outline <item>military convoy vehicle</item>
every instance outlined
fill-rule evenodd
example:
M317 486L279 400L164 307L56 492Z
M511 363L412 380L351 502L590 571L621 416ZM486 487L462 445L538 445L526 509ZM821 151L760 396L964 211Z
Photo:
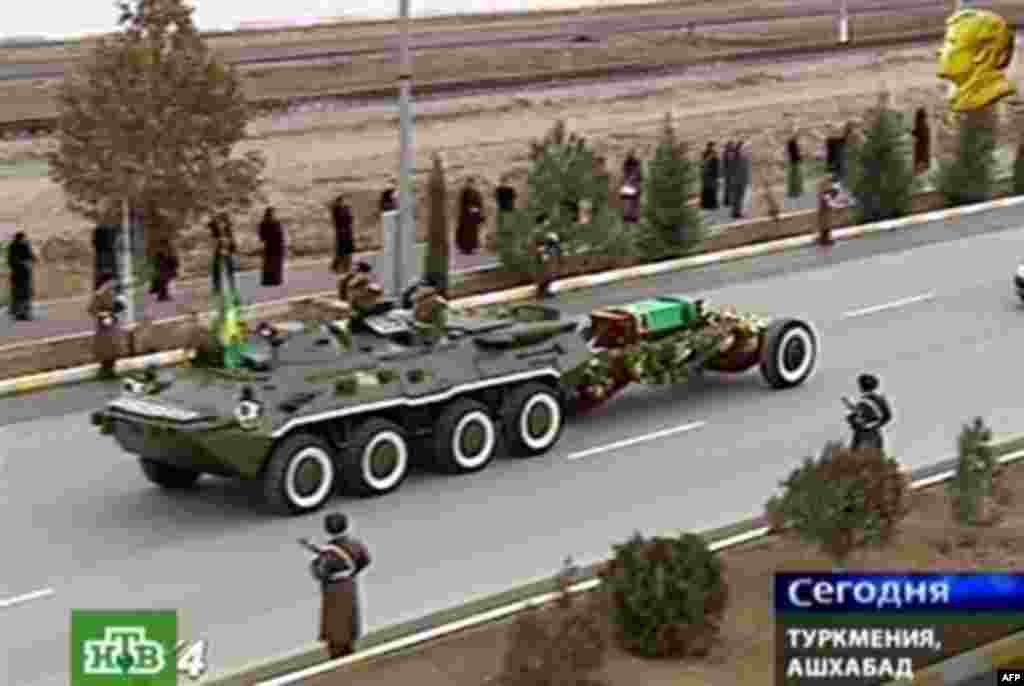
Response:
M585 411L603 402L630 383L671 383L703 370L740 372L759 364L770 385L780 388L798 385L808 377L816 364L818 340L809 325L789 318L770 323L740 318L684 297L666 297L595 312L588 317L563 318L555 308L522 305L493 316L449 314L441 336L420 337L409 313L384 302L370 313L341 322L263 324L250 336L240 369L194 367L126 378L124 392L93 415L93 422L127 451L138 456L145 478L168 490L192 487L203 473L258 482L267 503L280 514L301 514L320 509L337 489L356 496L380 496L399 488L414 462L448 474L480 472L501 452L519 456L541 456L558 442L569 410Z

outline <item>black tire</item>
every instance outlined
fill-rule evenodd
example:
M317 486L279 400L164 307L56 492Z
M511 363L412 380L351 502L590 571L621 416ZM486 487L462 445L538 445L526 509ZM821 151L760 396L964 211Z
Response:
M509 453L515 456L530 457L540 455L548 451L558 442L563 429L566 410L564 399L559 392L546 385L535 382L530 382L512 390L502 407L501 416L503 433ZM538 430L530 429L531 418L545 423ZM538 409L544 414L531 414Z
M182 490L194 487L200 476L199 472L178 467L151 459L140 458L139 463L144 476L152 483L165 489L174 490Z
M760 364L761 373L770 386L777 389L791 388L804 383L812 374L816 367L819 355L819 344L817 336L809 324L796 319L784 318L772 322L764 333L761 349Z
M265 501L274 512L284 515L297 515L313 512L323 507L333 493L336 482L335 454L329 443L318 436L307 433L297 433L286 437L274 447L263 475L263 488ZM300 471L309 464L308 471ZM308 483L302 483L302 479L308 479Z
M434 465L437 470L449 474L466 474L483 470L493 459L497 451L500 432L487 406L477 401L467 398L456 400L444 409L437 422L433 440Z
M380 418L369 418L354 431L341 463L342 482L346 492L362 497L374 497L384 495L398 489L408 474L410 461L409 441L405 430L393 422ZM373 461L377 458L394 462L383 475L378 475ZM390 452L380 453L376 451L381 448Z

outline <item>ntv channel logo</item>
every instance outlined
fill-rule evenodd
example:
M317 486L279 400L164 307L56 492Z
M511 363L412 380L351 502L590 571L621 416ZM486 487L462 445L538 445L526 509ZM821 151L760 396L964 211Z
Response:
M177 613L173 611L110 611L76 610L72 612L71 686L124 686L142 684L149 686L177 686L177 676L179 672L186 674L193 680L198 679L206 670L205 659L206 641L198 641L187 647L177 639Z

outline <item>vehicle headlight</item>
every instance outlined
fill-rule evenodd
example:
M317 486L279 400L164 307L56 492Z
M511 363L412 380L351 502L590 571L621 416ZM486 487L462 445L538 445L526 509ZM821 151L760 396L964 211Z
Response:
M128 377L123 380L123 388L125 392L138 395L146 393L146 384L134 378Z
M262 416L262 405L254 401L243 401L235 408L234 415L236 420L243 429L250 430L257 427Z
M1017 267L1016 273L1018 277L1024 278L1024 264L1022 264Z

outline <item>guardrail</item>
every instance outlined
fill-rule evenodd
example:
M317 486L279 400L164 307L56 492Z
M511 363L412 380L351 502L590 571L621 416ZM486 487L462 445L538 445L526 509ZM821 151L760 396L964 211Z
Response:
M505 592L473 600L458 607L431 614L423 618L385 628L370 633L358 643L358 653L330 661L323 643L313 643L272 659L253 663L238 670L213 676L204 686L290 686L315 676L385 657L417 645L491 622L507 618L536 605L548 603L556 598L557 578L553 576L529 582ZM763 517L755 517L732 525L701 533L713 550L719 551L734 547L771 535L772 531ZM948 481L954 474L958 458L950 457L910 472L911 488L916 490ZM989 444L1001 465L1024 459L1024 432L994 440ZM607 562L602 560L583 567L569 592L578 593L599 587L598 570ZM677 536L680 531L671 531L662 535Z
M908 46L939 39L944 35L942 31L916 31L871 38L840 46L830 41L814 41L786 47L718 53L680 62L667 63L631 62L544 72L528 72L470 79L458 79L413 83L412 94L418 98L465 95L488 91L513 89L528 86L569 84L575 82L597 81L601 82L634 77L670 76L698 66L722 64L773 62L881 48ZM328 100L346 102L370 102L394 99L397 86L391 83L341 91L331 91L283 97L259 97L250 99L250 106L259 111L274 111L301 104ZM33 135L52 132L56 128L57 116L0 121L0 136L27 132Z

